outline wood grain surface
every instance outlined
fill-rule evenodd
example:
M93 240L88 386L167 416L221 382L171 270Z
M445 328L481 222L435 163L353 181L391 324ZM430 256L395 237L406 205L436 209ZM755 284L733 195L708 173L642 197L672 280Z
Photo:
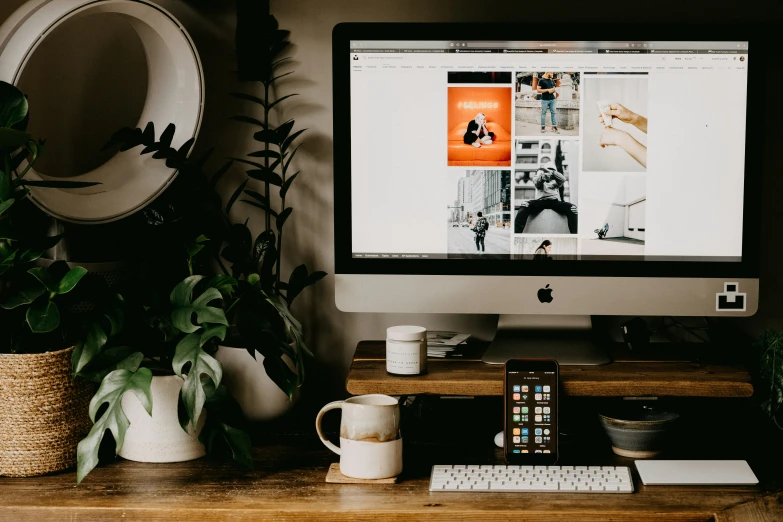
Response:
M565 395L591 397L751 397L753 392L750 376L744 368L738 365L719 365L667 360L667 361L648 360L615 362L600 366L561 366L562 389ZM396 395L434 394L445 395L502 396L503 366L484 364L477 357L470 360L448 359L428 359L428 374L420 376L398 376L388 374L385 369L384 343L379 341L368 341L360 343L346 382L347 391L354 395L377 393Z
M428 492L429 462L405 462L406 469L398 484L326 484L324 478L330 465L337 457L321 447L269 446L255 449L256 471L247 471L229 462L217 462L204 459L177 464L146 464L120 460L95 470L77 487L74 472L27 479L0 478L0 521L80 520L186 520L190 522L222 520L297 520L341 521L358 520L388 521L409 520L449 521L508 520L555 520L610 521L630 520L703 521L719 519L728 521L783 520L782 494L757 487L644 487L635 479L637 491L633 494L433 493Z

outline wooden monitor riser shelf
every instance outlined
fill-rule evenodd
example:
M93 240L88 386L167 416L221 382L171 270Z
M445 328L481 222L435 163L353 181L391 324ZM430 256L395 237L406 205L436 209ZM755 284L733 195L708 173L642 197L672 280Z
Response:
M752 396L753 390L749 373L741 365L715 365L676 360L625 360L615 353L613 363L600 366L561 366L561 381L563 393L568 396L589 397L709 397L744 398ZM359 343L346 383L347 391L353 395L377 393L392 395L411 395L424 394L478 396L502 396L503 366L485 364L480 361L480 350L466 359L428 359L428 374L420 376L396 376L387 373L385 367L385 343L381 341L364 341Z

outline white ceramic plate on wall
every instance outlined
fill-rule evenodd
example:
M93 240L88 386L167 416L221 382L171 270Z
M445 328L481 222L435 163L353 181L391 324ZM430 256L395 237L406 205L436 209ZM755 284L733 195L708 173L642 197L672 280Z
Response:
M138 123L141 127L152 120L158 136L169 123L177 125L171 147L178 148L189 139L197 137L203 113L204 87L202 66L194 44L184 27L167 11L147 0L32 0L18 9L0 28L0 79L17 86L37 48L57 29L75 21L99 24L108 17L122 17L138 35L144 50L147 66L147 95ZM100 185L79 189L33 188L29 197L43 210L52 216L66 221L85 224L105 223L123 218L141 209L163 192L176 176L176 171L166 167L163 161L152 159L151 155L139 156L140 148L113 156L92 170L71 177L53 176L32 170L26 176L33 180L59 180L98 181Z

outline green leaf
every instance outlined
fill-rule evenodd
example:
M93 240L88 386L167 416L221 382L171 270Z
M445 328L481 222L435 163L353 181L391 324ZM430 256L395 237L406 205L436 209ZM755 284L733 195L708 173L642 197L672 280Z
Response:
M296 154L300 147L300 145L298 145L287 157L286 161L283 165L283 173L287 173L289 169L291 162Z
M281 232L284 225L286 221L293 211L293 208L288 207L282 211L276 218L276 226L279 232Z
M59 294L65 294L73 290L80 280L87 274L87 270L82 267L78 266L71 269L60 281L56 292Z
M160 136L158 144L159 142L160 149L167 149L171 147L171 143L175 133L176 129L175 125L172 123L170 123L163 132Z
M39 249L28 249L21 250L18 256L18 262L21 264L29 263L38 259L43 255L43 251Z
M199 343L201 336L196 332L186 336L177 344L172 362L172 366L176 374L185 379L180 395L186 408L190 421L195 427L201 414L206 398L205 393L200 376L205 375L218 387L222 378L222 367L218 361L202 350ZM185 370L187 363L190 367Z
M6 82L0 82L0 127L10 128L22 121L27 117L28 111L28 105L27 100L23 93L16 87Z
M92 382L99 383L111 372L117 370L126 370L134 372L138 369L144 357L141 352L135 351L131 347L125 346L116 346L103 351L95 358L91 362L87 367L78 374L81 378L87 379Z
M201 327L192 323L192 316L196 313L196 319L199 325L206 323L219 324L228 326L228 322L222 309L215 307L207 306L212 301L222 299L221 293L215 288L208 288L196 299L191 301L193 290L198 282L202 280L204 276L190 276L176 286L169 297L173 308L171 314L171 319L174 326L179 330L186 333L196 332Z
M123 369L113 371L106 376L90 403L89 410L90 417L94 424L86 438L79 442L77 449L78 462L77 467L77 484L81 482L88 473L98 465L98 451L105 432L109 429L115 441L115 446L117 453L122 447L125 435L130 423L122 408L121 401L123 395L127 392L133 393L138 399L148 414L152 415L152 396L150 390L152 374L148 368L141 368L135 371L131 371ZM104 404L109 405L100 418L96 420L96 415Z
M302 326L298 321L291 313L286 302L279 296L275 295L266 299L277 311L281 318L284 322L287 335L294 345L297 358L296 364L300 372L300 386L304 379L304 373L303 354L312 356L304 341L304 334Z
M254 179L280 187L283 183L282 179L279 174L270 169L258 169L256 170L248 170L247 175Z
M283 143L290 133L293 128L295 124L295 120L289 120L282 124L274 130L278 135L278 143Z
M268 204L268 198L265 196L255 191L247 190L245 190L245 194L252 197L253 198L257 201L263 204Z
M40 296L44 294L46 288L36 280L30 279L25 286L15 293L12 294L0 303L0 307L4 309L9 310L32 303Z
M248 468L253 470L252 447L251 438L245 431L232 427L224 423L219 423L219 430L230 449L234 460Z
M302 129L285 138L285 141L281 145L281 152L285 152L291 145L294 140L308 129Z
M7 211L15 202L15 200L13 199L8 199L8 200L1 202L0 203L0 215L1 215Z
M253 134L254 140L263 143L267 143L278 144L278 134L274 130L268 129L264 129Z
M7 151L13 151L25 145L33 140L32 136L29 133L9 128L0 128L0 149Z
M281 198L285 198L287 193L291 186L295 178L298 176L299 172L297 172L292 175L286 179L282 186L280 190L280 196Z
M272 84L279 79L288 75L293 74L294 71L290 71L285 73L284 73L274 77L270 79L267 83L271 85Z
M210 278L205 282L205 286L209 288L216 288L223 296L230 297L234 292L239 282L233 277L223 274L218 274Z
M78 344L72 357L74 372L78 373L99 354L108 341L108 337L101 324L99 318L92 321L88 327L87 333L83 341Z
M43 284L49 292L57 293L59 286L59 282L46 268L40 267L35 267L26 271Z
M263 210L273 216L277 216L278 213L265 204L259 203L249 200L242 199L241 202L246 203L257 208Z
M30 328L33 333L47 333L56 330L60 323L60 315L59 310L56 304L48 299L47 295L41 295L35 300L26 313L26 320Z
M222 325L218 325L214 326L209 326L201 335L199 345L202 346L214 338L218 338L220 341L224 341L227 331L227 327Z
M226 206L225 214L230 214L231 209L238 198L244 190L249 180L246 179L240 184L230 198Z
M285 362L281 357L265 357L263 363L264 368L267 375L291 400L299 382L299 377Z

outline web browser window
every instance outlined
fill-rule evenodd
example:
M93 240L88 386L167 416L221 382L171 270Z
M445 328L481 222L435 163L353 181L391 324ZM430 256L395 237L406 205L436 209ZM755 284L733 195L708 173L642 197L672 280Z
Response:
M740 261L742 254L746 113L748 101L748 42L734 42L358 41L351 44L351 141L352 252L354 258L466 258L552 260Z

